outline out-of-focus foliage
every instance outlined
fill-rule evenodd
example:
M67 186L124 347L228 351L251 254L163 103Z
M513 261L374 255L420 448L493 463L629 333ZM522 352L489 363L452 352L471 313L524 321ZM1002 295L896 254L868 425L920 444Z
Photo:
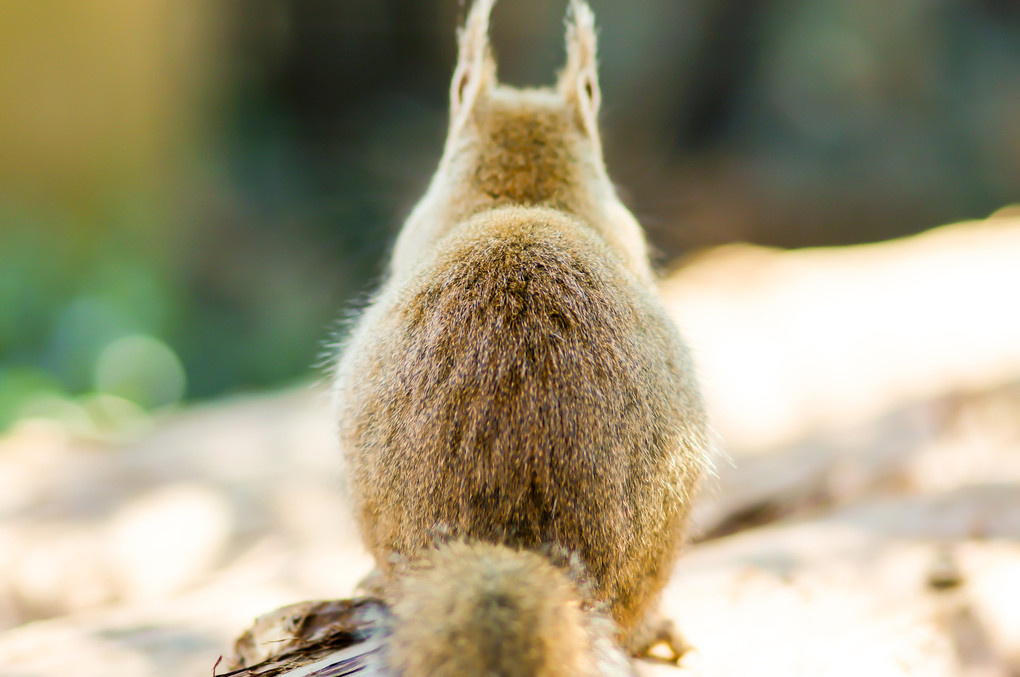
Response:
M218 3L184 0L76 2L37 0L0 3L0 426L26 414L56 415L93 430L144 419L144 412L187 399L306 377L341 310L379 274L388 242L430 175L443 141L447 85L454 56L453 29L465 9L454 0L252 0ZM1020 198L1020 10L1008 0L794 0L646 0L630 3L590 0L600 22L604 129L610 169L665 259L696 247L736 240L786 246L851 243L902 235L939 223L983 215ZM492 25L503 77L513 83L549 83L561 60L563 2L517 0L497 6Z

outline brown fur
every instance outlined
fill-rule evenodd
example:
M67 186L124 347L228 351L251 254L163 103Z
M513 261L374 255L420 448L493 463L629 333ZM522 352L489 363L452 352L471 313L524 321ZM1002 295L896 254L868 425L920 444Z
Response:
M363 535L385 574L393 572L394 556L413 561L428 552L432 530L443 525L455 536L532 549L551 542L578 552L594 581L594 598L606 602L628 648L644 645L656 598L666 581L683 537L691 497L706 458L705 420L686 349L655 294L642 231L617 198L603 166L595 120L598 104L592 16L581 0L573 1L574 20L568 28L568 63L555 89L517 90L498 84L486 36L490 0L477 1L460 36L461 54L451 91L451 128L437 175L398 238L388 280L353 332L338 367L339 414L352 498Z
M630 677L634 673L624 654L613 644L613 624L601 615L582 608L584 593L566 570L558 568L542 555L485 544L454 543L438 548L397 580L392 611L388 664L403 677L471 677L479 675L497 675L529 677Z

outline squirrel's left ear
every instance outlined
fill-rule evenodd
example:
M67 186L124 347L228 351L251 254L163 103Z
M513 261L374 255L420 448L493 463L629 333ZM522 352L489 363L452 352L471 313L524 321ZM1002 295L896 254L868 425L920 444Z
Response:
M558 89L570 103L576 107L581 122L593 136L597 138L597 117L601 98L597 70L597 47L593 12L585 0L572 0L568 10L566 39L567 59L566 66L559 76Z
M463 25L458 31L458 62L451 82L450 101L451 127L458 127L469 114L476 100L496 84L496 67L488 36L489 19L495 0L475 0Z

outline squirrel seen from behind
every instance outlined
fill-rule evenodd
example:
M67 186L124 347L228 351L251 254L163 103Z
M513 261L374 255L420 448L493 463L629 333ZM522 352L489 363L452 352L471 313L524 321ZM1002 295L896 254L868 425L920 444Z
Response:
M336 396L351 499L363 538L393 590L395 615L431 600L425 590L450 591L450 609L473 594L441 580L478 580L459 569L498 560L491 573L529 570L542 547L551 544L577 554L591 580L590 600L557 593L549 575L518 591L552 608L552 621L592 637L588 621L568 609L605 606L621 646L638 655L662 635L655 607L683 540L691 499L707 459L707 435L700 396L685 346L656 295L644 235L635 219L619 200L605 171L596 119L600 102L593 14L584 0L572 0L567 32L567 62L554 88L518 89L500 84L487 36L492 0L476 0L459 35L459 56L451 87L450 125L442 159L428 189L400 232L385 282L347 340L337 367ZM460 637L461 645L514 646L516 634L530 632L533 624L504 613L505 628L498 643L488 636ZM408 666L421 665L410 647L437 644L442 622L431 615L427 643L393 641L394 650ZM474 545L437 559L432 535L437 526ZM427 561L428 585L402 584L401 567ZM470 668L444 672L434 666L402 674L472 674ZM582 674L565 667L545 674Z

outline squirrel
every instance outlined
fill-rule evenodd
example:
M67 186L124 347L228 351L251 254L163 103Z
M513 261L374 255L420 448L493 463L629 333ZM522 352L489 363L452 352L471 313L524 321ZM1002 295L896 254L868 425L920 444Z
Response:
M336 366L335 393L350 499L363 538L379 567L379 576L401 590L392 603L397 616L420 605L443 606L435 596L476 580L463 569L498 560L490 569L520 583L518 599L533 599L563 612L541 621L496 610L507 626L498 640L510 645L535 622L564 639L574 630L593 637L553 572L544 570L534 554L550 544L577 554L591 581L590 599L606 608L619 646L638 656L665 639L679 657L679 640L657 613L658 600L685 536L690 503L709 457L705 414L687 348L658 298L643 230L617 196L604 165L597 120L600 102L594 16L585 0L571 0L567 23L567 61L554 87L519 89L499 83L487 33L493 0L475 0L458 34L458 59L451 85L448 135L438 169L398 235L386 279L348 336ZM445 673L426 662L454 651L424 629L420 636L394 634L396 647L434 647L427 658L407 658L408 664L432 666L405 674L473 674L470 669ZM457 646L493 646L492 623L464 621L477 635L457 639ZM433 538L436 527L475 545L437 552ZM425 578L401 576L400 571L416 561L429 563ZM568 668L558 672L495 672L491 674L575 674Z

